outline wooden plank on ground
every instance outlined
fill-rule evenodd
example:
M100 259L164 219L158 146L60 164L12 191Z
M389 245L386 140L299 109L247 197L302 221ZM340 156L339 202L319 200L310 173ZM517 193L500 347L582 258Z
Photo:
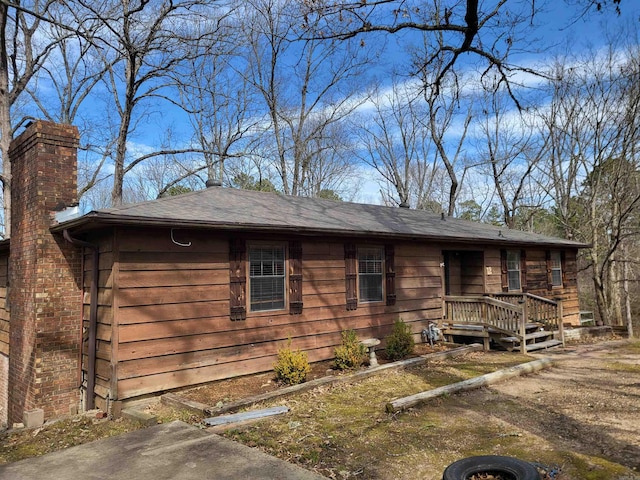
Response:
M553 360L549 358L543 358L541 359L511 367L453 384L422 392L409 396L397 399L386 404L386 411L390 413L401 411L425 402L432 399L458 392L476 389L505 380L551 367L553 364Z
M277 406L258 410L239 413L206 418L202 421L208 426L227 425L271 416L283 414L289 412L289 408L285 406Z

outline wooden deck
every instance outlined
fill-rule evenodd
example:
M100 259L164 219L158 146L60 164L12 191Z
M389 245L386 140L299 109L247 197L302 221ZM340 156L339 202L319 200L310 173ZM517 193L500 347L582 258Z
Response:
M489 350L492 345L512 351L521 351L522 353L564 345L564 335L562 321L562 304L554 301L528 294L499 294L496 299L489 295L468 297L445 297L445 316L440 324L443 334L452 341L455 336L478 338L482 339L485 350Z

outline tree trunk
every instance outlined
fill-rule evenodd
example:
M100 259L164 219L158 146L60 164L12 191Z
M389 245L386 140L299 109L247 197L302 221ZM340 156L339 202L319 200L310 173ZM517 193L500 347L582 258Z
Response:
M2 182L4 209L4 238L10 237L11 223L11 163L8 154L10 145L12 138L12 129L10 111L11 102L9 88L8 54L6 40L6 31L8 16L8 7L5 3L0 3L0 113L0 153L2 160Z

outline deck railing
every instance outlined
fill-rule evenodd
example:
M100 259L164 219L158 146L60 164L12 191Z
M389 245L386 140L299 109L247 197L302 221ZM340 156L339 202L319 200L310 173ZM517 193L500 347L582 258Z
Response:
M527 323L536 323L540 324L547 330L554 331L558 331L562 330L562 306L560 302L527 293L500 293L496 294L489 294L489 296L498 300L512 304L523 306Z
M527 293L502 293L479 296L445 296L445 319L452 326L456 324L482 324L511 335L519 339L522 353L526 353L526 340L527 330L531 324L541 326L546 330L553 332L557 331L564 344L564 336L562 318L562 303Z
M485 324L508 333L519 334L524 327L524 311L523 306L485 296L445 296L446 313L445 317L449 322L469 324Z

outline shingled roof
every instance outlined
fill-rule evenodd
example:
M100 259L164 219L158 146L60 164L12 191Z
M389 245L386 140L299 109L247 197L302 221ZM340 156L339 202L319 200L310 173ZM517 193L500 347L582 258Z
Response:
M115 208L93 211L81 217L61 223L52 229L56 231L67 229L79 231L117 224L145 226L161 226L185 228L212 228L230 230L285 232L312 235L322 234L393 238L446 240L460 242L556 246L580 248L585 247L583 243L446 217L425 211L293 196L271 193L214 187L204 190Z

